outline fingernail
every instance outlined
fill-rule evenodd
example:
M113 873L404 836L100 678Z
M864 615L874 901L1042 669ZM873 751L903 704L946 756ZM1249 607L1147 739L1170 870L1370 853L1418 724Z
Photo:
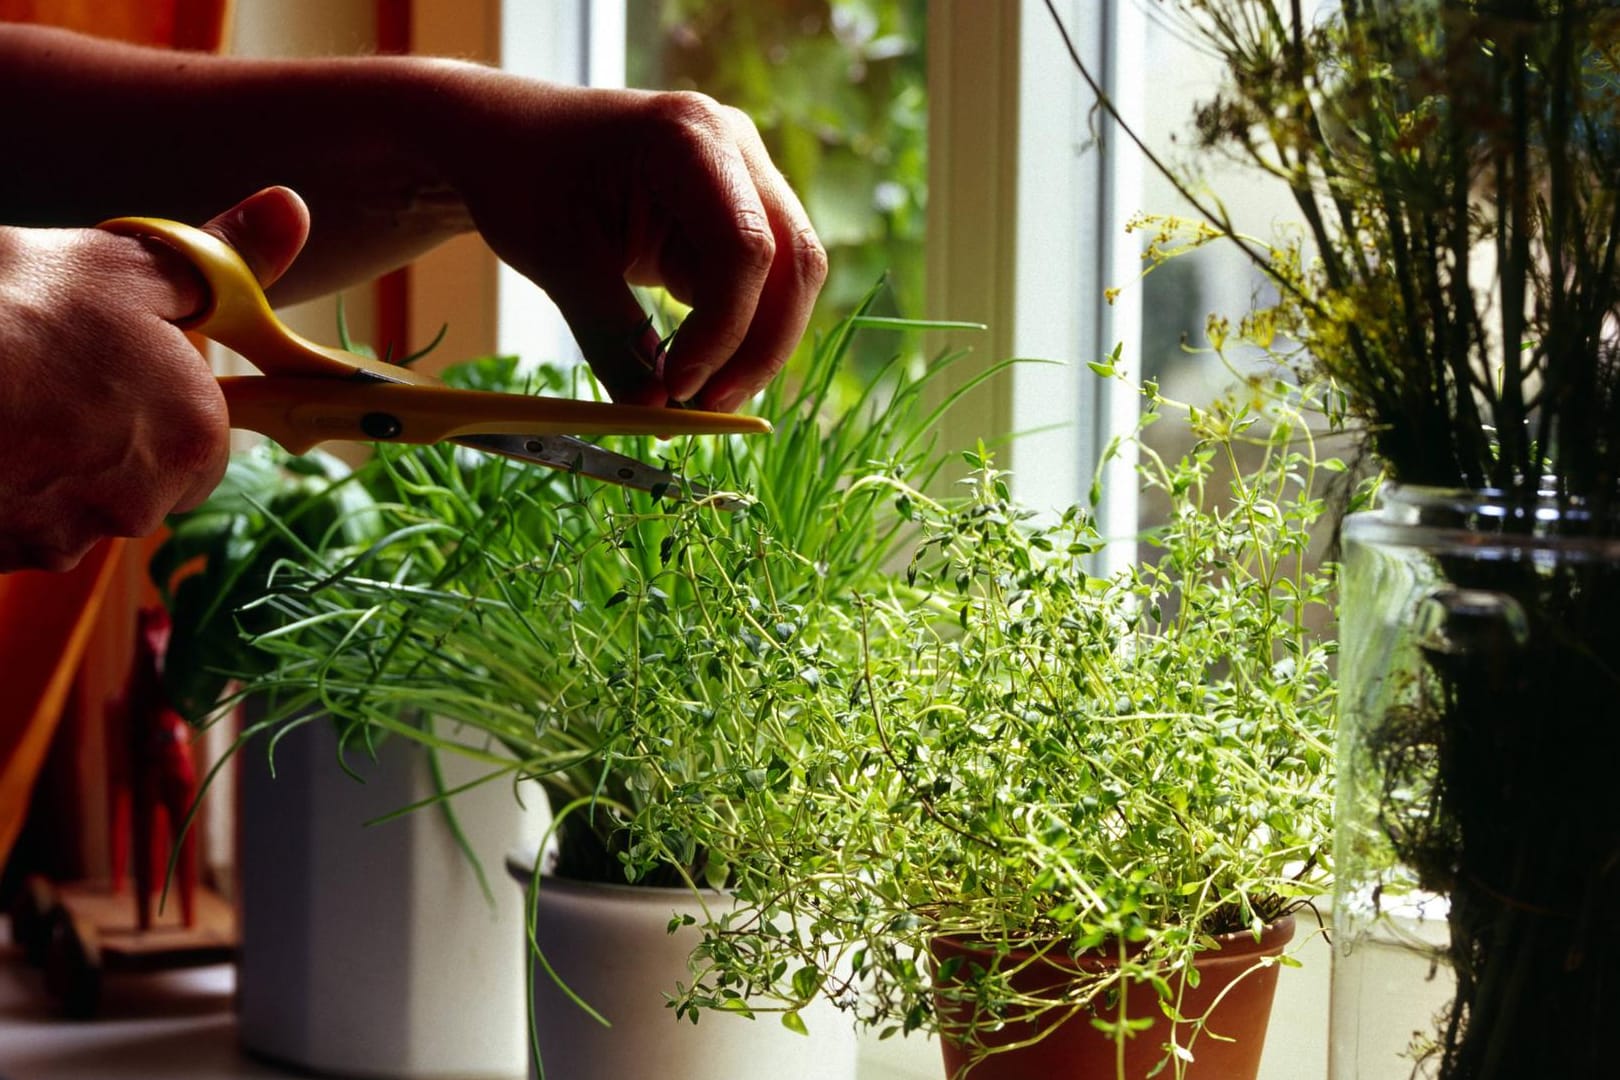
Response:
M671 398L679 402L687 402L698 394L703 387L702 374L683 367L665 382Z

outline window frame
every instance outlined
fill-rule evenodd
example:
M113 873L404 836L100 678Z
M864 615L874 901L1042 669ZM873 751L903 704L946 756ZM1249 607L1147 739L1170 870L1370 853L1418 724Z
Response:
M1086 364L1107 358L1118 341L1134 350L1141 328L1139 290L1126 289L1110 304L1104 290L1134 280L1141 265L1123 230L1141 187L1141 166L1133 154L1120 153L1118 131L1094 111L1045 5L1037 0L990 4L951 0L929 11L930 188L927 250L928 312L932 317L983 321L989 330L976 338L953 333L941 344L975 350L958 379L968 379L1007 356L1056 362L1018 364L1010 377L971 394L945 424L945 445L969 448L980 436L1016 433L998 458L1012 471L1013 491L1021 501L1048 514L1085 501L1112 439L1135 430L1139 397L1128 385L1098 378ZM1122 0L1058 0L1057 8L1084 58L1127 118L1141 110L1142 13ZM1097 570L1115 571L1134 559L1137 518L1135 454L1127 441L1102 468L1099 527L1111 541Z
M609 88L625 86L626 0L552 0L546 4L527 0L498 0L500 24L500 64L510 72L554 82ZM501 263L496 274L495 341L498 352L522 357L526 362L577 365L584 359L558 308L544 292L513 269Z

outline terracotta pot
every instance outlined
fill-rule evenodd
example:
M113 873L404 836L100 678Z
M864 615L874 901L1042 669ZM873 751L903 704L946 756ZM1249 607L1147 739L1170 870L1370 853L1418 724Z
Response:
M1121 1073L1114 1039L1091 1024L1096 1012L1053 1009L1033 1019L1008 1023L996 1031L980 1027L971 1045L948 1034L949 1026L968 1023L971 1006L938 999L946 1076L952 1080L1145 1080L1164 1059L1170 1024L1160 1010L1150 985L1129 985L1123 1004L1129 1018L1152 1018L1155 1024L1126 1041ZM1168 1080L1253 1080L1257 1075L1277 980L1278 966L1256 967L1261 958L1279 955L1294 935L1295 923L1291 915L1270 926L1258 941L1249 932L1224 936L1221 948L1200 954L1195 964L1201 976L1197 987L1183 987L1180 980L1171 980L1172 992L1180 995L1182 1015L1200 1017L1215 1006L1205 1030L1195 1038L1190 1024L1178 1025L1178 1043L1190 1047L1194 1060L1178 1075L1172 1062L1155 1075ZM1013 986L1022 993L1051 997L1081 971L1104 971L1111 962L1104 956L1073 961L1066 955L1043 957L1013 954L1012 963L1028 962L1012 979ZM992 954L967 939L941 938L931 946L935 963L961 956L963 963L989 964Z

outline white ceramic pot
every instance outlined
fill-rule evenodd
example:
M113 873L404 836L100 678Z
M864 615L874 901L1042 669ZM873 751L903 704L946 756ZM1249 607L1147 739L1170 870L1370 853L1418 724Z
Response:
M678 1018L665 1001L678 982L691 982L687 958L700 937L695 926L668 933L672 915L680 913L702 918L703 907L689 890L591 884L545 878L539 892L537 938L550 965L574 992L612 1023L605 1028L568 999L540 966L534 971L537 1037L547 1080L761 1080L855 1080L857 1045L852 1019L823 1000L801 1012L810 1034L801 1036L781 1025L778 1013L762 1013L755 1019L706 1011L696 1025ZM514 858L509 866L514 876L528 884L527 860ZM729 902L722 893L704 897L710 906Z
M496 896L492 907L439 807L427 807L384 824L365 824L435 793L427 752L399 738L385 741L374 762L361 750L346 756L363 783L340 768L332 725L318 719L291 733L277 748L274 779L257 742L241 756L242 950L238 978L241 1041L254 1054L323 1073L394 1080L505 1080L526 1075L528 1055L524 954L512 945L524 932L525 906L501 880L504 857L517 845L534 846L544 827L543 798L537 789L522 810L509 782L497 781L458 795L453 804L459 826L477 854ZM447 787L468 781L488 770L445 753L440 760Z

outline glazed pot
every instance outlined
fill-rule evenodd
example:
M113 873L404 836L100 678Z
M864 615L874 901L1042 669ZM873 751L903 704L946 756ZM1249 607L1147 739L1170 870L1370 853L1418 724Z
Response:
M852 1019L822 999L801 1011L809 1037L784 1028L775 1012L760 1013L753 1019L730 1013L704 1012L694 1026L665 1003L679 983L690 984L689 954L700 939L695 925L669 933L672 917L686 914L703 921L706 910L717 913L733 901L722 892L577 882L545 876L538 889L536 939L553 973L612 1026L604 1026L574 1003L537 962L533 975L536 1036L546 1077L556 1080L624 1080L633 1076L673 1080L855 1080L857 1047ZM528 886L533 858L518 856L507 862L513 877Z
M1259 1069L1279 968L1262 960L1280 955L1294 935L1295 921L1291 915L1268 927L1258 939L1246 932L1224 935L1219 948L1199 954L1195 964L1200 976L1196 988L1175 977L1168 981L1185 1017L1209 1016L1207 1028L1195 1036L1192 1023L1177 1024L1176 1044L1189 1048L1194 1058L1178 1073L1176 1062L1164 1063L1171 1026L1147 983L1127 986L1122 1002L1094 1010L1054 1008L1034 1018L1009 1022L993 1029L981 1023L971 1035L952 1035L971 1022L971 1007L942 995L937 1000L946 1080L1146 1080L1151 1076L1184 1080L1254 1080ZM1016 990L1037 999L1054 999L1081 972L1105 971L1112 963L1104 954L1073 959L1066 954L1038 956L1014 952L1000 962L1020 966L1010 981ZM983 946L961 938L940 938L931 947L936 966L958 957L961 971L974 963L988 967L995 959ZM1116 1018L1122 1009L1128 1018L1152 1018L1153 1024L1125 1041L1122 1057L1114 1039L1092 1024L1093 1017Z
M537 789L526 810L518 804L510 783L492 782L459 794L453 803L456 823L495 886L488 898L444 814L434 805L377 825L369 823L433 796L435 788L427 752L398 737L380 743L374 760L361 750L344 755L358 780L339 765L336 732L323 718L293 729L277 748L273 778L256 744L241 757L242 945L238 973L239 1033L244 1048L258 1056L324 1074L404 1080L515 1080L527 1067L525 980L522 957L511 947L524 925L521 899L498 887L501 862L513 846L533 842L544 830L543 802ZM440 761L447 788L482 775L481 767L447 754Z

